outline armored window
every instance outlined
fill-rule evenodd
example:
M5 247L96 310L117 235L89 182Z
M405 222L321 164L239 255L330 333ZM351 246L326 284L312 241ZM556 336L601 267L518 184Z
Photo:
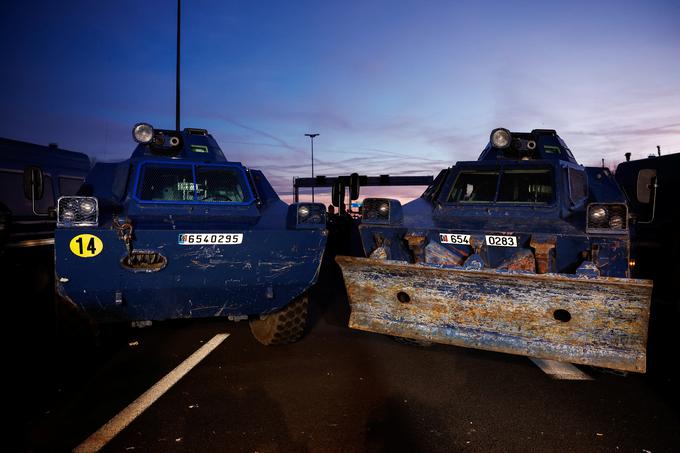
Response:
M148 165L142 166L142 173L139 184L137 195L141 200L150 201L193 201L195 197L195 188L193 174L192 166Z
M437 177L433 181L427 188L421 196L427 199L432 200L438 198L444 184L450 172L450 169L444 169L446 170L441 170Z
M549 203L554 200L554 191L553 174L550 169L543 168L541 169L509 169L501 171L467 171L459 173L449 197L449 202L472 203L530 203L534 204Z
M243 172L240 168L222 165L170 164L144 164L140 168L136 193L137 198L142 201L218 203L247 203L251 201L252 197Z
M476 202L494 202L499 175L498 171L489 171L487 172L462 172L458 174L456 181L449 197L448 201L453 202L475 203Z
M573 204L576 205L580 204L588 195L588 190L586 173L582 170L572 168L568 168L570 199Z
M196 167L197 193L197 200L205 202L246 202L250 201L250 194L244 181L243 173L236 168L218 167Z
M502 173L497 202L526 203L550 203L553 199L553 180L551 171L548 169L539 169L533 170L520 169L516 170L507 170Z

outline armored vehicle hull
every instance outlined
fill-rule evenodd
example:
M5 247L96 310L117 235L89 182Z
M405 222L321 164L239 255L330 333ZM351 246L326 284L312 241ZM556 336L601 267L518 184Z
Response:
M442 172L420 198L402 206L397 200L365 199L362 222L359 227L366 258L339 257L351 306L350 327L408 338L636 372L646 371L646 344L652 286L651 281L630 279L629 259L630 243L626 201L608 169L580 167L556 132L539 130L523 134L513 133L504 148L490 143L476 162L462 162Z
M97 323L150 321L184 318L228 317L234 319L249 318L256 338L264 344L285 343L298 339L304 331L308 302L307 291L316 282L327 237L324 205L312 203L286 204L280 200L262 173L226 159L212 137L202 129L187 129L181 132L154 129L142 123L135 127L135 133L143 138L130 159L116 164L101 163L95 166L78 196L60 198L58 209L58 228L55 235L57 290L61 297L80 309Z

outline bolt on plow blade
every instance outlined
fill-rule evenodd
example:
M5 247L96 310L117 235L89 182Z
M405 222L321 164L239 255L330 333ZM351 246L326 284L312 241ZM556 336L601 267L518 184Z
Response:
M523 274L484 270L464 270L371 259L339 256L335 259L342 269L351 309L350 328L453 345L628 371L646 372L646 345L652 287L652 281L609 277L584 278L563 274Z

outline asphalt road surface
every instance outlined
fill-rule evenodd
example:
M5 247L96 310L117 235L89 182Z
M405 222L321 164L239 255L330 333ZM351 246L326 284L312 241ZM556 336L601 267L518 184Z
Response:
M252 339L247 322L201 321L163 323L106 336L98 349L77 338L52 344L39 343L20 367L15 391L22 401L19 407L23 450L71 451L219 332L230 336L107 444L103 451L242 451L246 452L295 451L327 452L396 451L543 452L558 451L680 452L680 420L677 401L677 379L668 363L677 357L662 350L651 353L650 374L620 376L582 367L593 381L553 380L527 358L440 345L423 347L399 343L388 337L347 329L342 298L326 295L326 307L321 307L311 332L297 344L266 348Z

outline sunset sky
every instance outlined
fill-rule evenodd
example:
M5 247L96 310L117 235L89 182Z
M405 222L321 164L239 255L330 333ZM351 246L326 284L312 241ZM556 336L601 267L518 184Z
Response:
M230 159L264 171L282 195L292 191L292 177L311 175L308 131L321 134L315 141L316 174L432 174L459 161L476 158L494 127L522 131L540 128L556 128L583 164L595 165L603 158L613 167L628 150L636 158L645 157L661 145L663 153L680 152L680 1L547 2L471 1L229 1L183 0L182 126L208 128ZM131 125L144 120L160 128L174 128L175 1L89 1L25 2L4 2L0 9L0 49L4 62L0 75L0 136L39 143L57 142L64 148L84 152L100 160L120 160L133 150Z

